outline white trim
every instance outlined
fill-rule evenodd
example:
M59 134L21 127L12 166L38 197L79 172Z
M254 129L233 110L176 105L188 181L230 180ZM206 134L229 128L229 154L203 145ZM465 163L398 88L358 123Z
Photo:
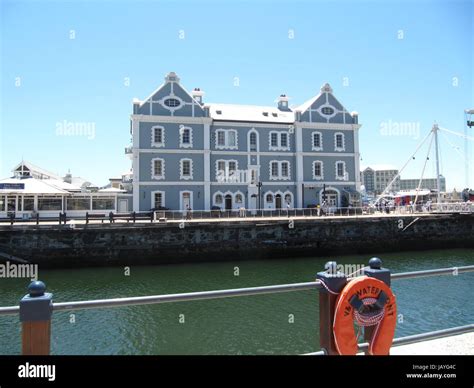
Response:
M165 147L165 127L160 125L155 125L151 127L151 147L159 148L161 147ZM161 129L161 133L162 141L160 142L155 142L155 129Z
M184 191L179 191L179 199L180 211L184 211L185 210L183 204L183 194L188 193L190 194L190 204L191 210L194 209L193 200L194 194L193 196L194 192L189 190L182 190Z
M255 153L259 152L260 148L259 139L260 135L258 131L254 128L252 128L252 129L248 131L247 138L247 153ZM254 151L251 150L250 137L252 133L255 133L256 135L256 150Z
M224 204L224 193L220 192L222 191L218 191L213 194L212 202L213 206L218 206L222 208L222 207ZM220 195L222 200L222 202L220 204L216 203L216 199L217 195Z
M349 180L348 174L346 168L346 162L341 160L339 160L335 162L335 178L336 180L347 181ZM339 176L338 173L338 163L343 163L343 176Z
M193 146L193 128L188 126L180 125L179 128L179 147L182 148L192 148ZM189 143L183 143L183 133L185 129L189 130Z
M355 153L343 153L335 152L317 153L309 151L307 152L257 152L237 151L224 151L214 150L211 151L212 155L247 156L253 155L262 156L285 156L287 157L296 155L309 156L316 156L320 157L325 156L350 157L355 156ZM141 153L155 153L159 152L161 154L205 154L204 150L188 149L171 149L161 149L158 151L154 149L137 149Z
M153 179L160 180L164 180L165 178L165 160L162 158L153 158L151 161L151 178ZM157 161L157 160L161 161L161 169L162 174L160 175L156 175L155 172L155 161Z
M183 158L179 160L180 172L180 180L192 180L193 178L193 160L189 158ZM183 175L183 162L186 162L184 161L189 161L190 163L190 168L189 166L190 171L190 175Z
M155 208L155 194L160 193L161 193L162 197L162 202L161 206L163 207L167 206L165 204L165 198L166 192L161 190L151 191L151 208Z
M215 139L215 149L222 150L228 149L229 150L237 150L238 148L238 134L237 130L233 129L216 128L214 131ZM220 132L221 131L225 132L224 133L224 145L219 145L218 142L218 132ZM230 147L229 142L229 133L232 132L235 134L235 145Z
M345 135L341 132L335 132L334 135L334 150L337 152L341 152L345 151ZM338 135L342 136L342 147L338 147L337 144L337 137Z
M205 182L201 181L167 181L163 182L157 181L143 181L138 183L141 186L168 186L172 187L174 186L181 185L204 186ZM297 182L291 181L285 181L284 183L280 181L262 181L263 186L279 186L283 185L288 186L297 184ZM327 185L345 185L343 186L355 185L356 181L325 181L324 183ZM229 185L230 186L247 186L241 182L210 182L211 186ZM298 182L309 186L313 185L322 185L322 183L317 183L313 181L306 181L302 182Z
M269 161L269 179L273 181L278 180L282 180L286 181L291 179L291 164L289 160L273 160ZM282 176L282 163L288 163L288 176ZM278 175L276 176L272 175L272 164L277 162L278 166Z
M343 112L343 110L336 109L336 108L327 102L317 108L316 110L320 115L322 117L328 120L329 120L335 116L339 113ZM333 113L329 115L322 112L323 108L331 108L333 111ZM328 94L326 91L326 100L328 100Z
M273 130L269 132L269 150L272 151L289 151L290 149L290 135L289 131L277 131ZM287 146L282 146L281 143L281 138L282 134L286 134L287 138ZM277 145L275 146L272 145L272 134L276 134L277 136Z
M158 102L164 109L169 110L173 115L176 110L182 109L185 105L187 105L185 101L171 91L170 94L165 96L158 100L150 100L150 105L151 107L151 102ZM165 104L165 101L169 99L174 99L178 101L179 101L179 105L175 107L170 107Z
M311 134L311 149L314 151L322 151L323 149L323 133L319 131L313 131ZM314 145L314 136L317 134L319 134L320 140L320 146L318 147Z
M157 123L155 122L164 123L173 123L178 124L176 123L187 124L212 124L212 119L208 117L202 117L180 116L173 116L153 115L133 114L130 115L131 119L135 119L141 122L148 122Z
M312 163L312 175L314 180L323 180L324 178L324 165L323 161L319 160L314 160ZM319 176L315 174L315 165L316 163L320 163L321 167L320 166L321 174Z

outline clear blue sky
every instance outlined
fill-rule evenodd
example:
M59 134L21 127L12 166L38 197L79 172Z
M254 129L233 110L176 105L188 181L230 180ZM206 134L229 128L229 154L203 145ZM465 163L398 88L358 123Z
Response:
M473 66L474 7L472 1L404 1L400 2L352 1L259 1L194 2L122 1L117 2L79 1L15 1L1 1L1 138L0 177L9 177L11 168L23 158L61 175L68 171L102 185L131 166L122 149L129 143L129 119L133 97L144 98L160 85L166 72L176 71L187 90L198 86L206 92L205 101L211 102L273 105L278 94L285 93L291 97L290 104L297 105L317 94L323 82L330 82L337 98L350 110L358 111L362 127L360 133L362 165L389 164L401 167L420 141L416 134L402 136L394 133L397 124L419 126L420 137L427 133L435 120L443 127L460 132L464 130L464 109L474 107ZM442 138L442 173L447 177L448 189L464 187L463 159ZM65 122L94 123L96 136L57 136L57 125ZM402 178L419 177L424 156L419 156ZM426 169L426 176L436 176L432 157ZM453 145L463 148L463 140L450 136ZM240 85L234 87L234 77L238 77Z

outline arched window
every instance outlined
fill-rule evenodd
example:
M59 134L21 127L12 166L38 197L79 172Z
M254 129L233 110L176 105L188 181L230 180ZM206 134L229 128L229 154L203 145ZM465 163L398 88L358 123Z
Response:
M273 202L273 195L271 194L267 194L266 197L266 202Z
M292 200L292 198L291 194L285 194L284 201L285 199L285 204L291 204Z
M257 151L257 133L255 132L251 132L250 135L249 139L250 147L250 151Z
M238 204L242 204L243 202L243 198L242 194L236 194L235 197L235 203Z
M215 197L215 204L217 205L221 205L223 202L223 198L221 194L217 194Z

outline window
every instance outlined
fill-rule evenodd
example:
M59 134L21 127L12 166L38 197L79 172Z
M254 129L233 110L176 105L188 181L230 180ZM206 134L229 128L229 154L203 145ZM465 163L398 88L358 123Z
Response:
M152 204L152 208L158 209L161 207L165 207L165 193L161 191L157 191L152 193L152 200L153 200Z
M323 115L330 116L334 114L334 109L332 107L326 106L324 107L322 107L321 111Z
M279 174L279 163L277 162L272 162L271 165L271 177L273 177L277 178Z
M180 101L178 99L174 98L169 98L164 100L164 104L168 107L170 107L172 108L180 106Z
M238 177L236 175L238 168L238 162L235 160L216 160L216 180L220 182L229 182L234 180Z
M237 149L238 147L237 131L232 129L224 130L225 129L221 129L216 131L216 148L219 149Z
M344 134L340 132L336 132L334 136L335 147L335 151L344 151L345 149L345 143Z
M271 147L278 147L278 133L271 133Z
M236 194L235 197L235 203L238 204L242 204L243 202L243 198L242 194Z
M284 200L285 202L285 204L290 204L291 206L292 200L292 195L290 194L285 194Z
M23 210L26 211L33 211L34 209L34 197L30 196L24 196L23 201ZM1 212L1 208L0 206L0 210Z
M314 161L313 164L313 179L319 180L323 179L323 162L321 161Z
M115 198L111 197L93 197L92 200L92 210L114 210L115 208Z
M266 197L266 202L270 203L273 202L273 195L271 194L267 194Z
M218 131L217 134L217 145L220 146L225 146L225 132L223 131Z
M188 148L192 147L192 128L188 127L180 126L180 142L179 146L182 148Z
M187 180L193 179L192 163L192 159L181 159L180 162L180 179Z
M73 197L67 199L67 210L90 210L91 204L90 197Z
M287 132L283 132L271 131L269 135L270 136L269 141L269 149L272 151L283 151L288 150L290 149L289 144L289 133Z
M320 132L313 132L312 135L312 150L316 151L320 151L323 150L322 135L322 133Z
M43 198L39 197L38 200L38 210L41 211L52 211L57 210L61 211L62 209L62 198L51 198L45 197Z
M290 165L289 161L271 161L270 164L270 180L289 180L290 178Z
M337 161L336 164L336 179L339 180L348 180L348 175L346 171L346 166L344 161Z
M250 151L257 151L257 133L255 132L251 132L249 137Z
M151 175L152 179L156 179L158 180L163 179L165 178L164 167L164 160L159 158L156 158L152 159L152 171Z
M153 126L151 130L151 146L154 147L162 147L166 144L164 144L165 136L165 131L163 126Z
M214 203L217 205L221 205L223 202L223 198L221 194L217 194L215 195L215 199Z

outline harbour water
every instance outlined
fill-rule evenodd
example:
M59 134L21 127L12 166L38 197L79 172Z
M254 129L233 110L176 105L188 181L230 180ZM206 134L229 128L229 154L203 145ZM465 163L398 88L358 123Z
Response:
M319 350L318 325L318 294L316 290L191 302L169 303L160 305L127 307L54 313L52 325L52 354L60 355L191 354L299 354ZM46 283L56 302L200 291L311 281L329 259L342 264L366 264L370 256L353 256L333 258L298 258L258 261L185 264L161 266L131 266L129 277L124 267L74 269L68 270L40 270L38 277ZM399 320L396 337L474 323L474 302L472 298L474 273L393 281L393 288L398 300ZM384 267L390 268L394 273L434 268L469 265L474 264L474 250L438 250L434 251L396 253L379 255L382 259ZM20 354L20 324L17 316L0 316L0 354ZM0 279L0 306L17 305L26 290L28 279Z

